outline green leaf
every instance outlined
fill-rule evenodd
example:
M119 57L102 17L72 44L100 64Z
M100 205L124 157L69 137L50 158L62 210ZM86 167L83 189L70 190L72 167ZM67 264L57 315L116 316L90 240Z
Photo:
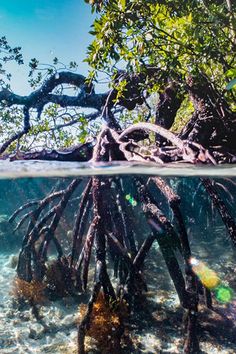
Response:
M119 0L119 1L118 5L121 10L124 11L125 11L126 5L126 0Z
M230 78L231 77L235 77L236 75L236 69L235 68L231 69L233 68L229 69L226 73L226 76Z
M226 89L227 90L231 90L235 85L236 87L236 78L232 80L227 84Z

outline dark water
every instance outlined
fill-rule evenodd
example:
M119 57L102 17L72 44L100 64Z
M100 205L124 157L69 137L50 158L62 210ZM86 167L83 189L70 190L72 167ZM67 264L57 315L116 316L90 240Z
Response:
M73 179L72 174L82 181L71 196L55 232L65 255L71 254L72 232L82 193L90 177L94 174L99 174L102 181L109 181L111 190L104 196L108 205L116 202L115 182L119 180L123 191L120 196L129 216L130 226L135 238L135 243L138 249L150 234L153 222L145 217L141 204L142 200L134 185L134 178L142 178L142 183L147 183L149 177L161 175L163 179L181 198L180 208L189 239L192 255L191 264L196 275L211 292L214 310L206 308L204 294L199 297L198 336L200 340L200 347L203 353L235 353L236 343L236 307L235 294L236 290L235 267L236 254L232 239L219 211L204 187L201 178L210 175L215 188L229 215L236 221L236 180L233 169L199 170L192 168L186 169L183 177L183 170L164 168L160 170L145 166L113 166L109 168L101 166L95 168L90 166L82 170L73 164L66 169L61 165L54 170L50 164L39 164L19 166L12 171L4 168L0 182L0 264L1 268L0 283L0 353L76 353L76 341L78 316L80 303L86 303L93 284L94 266L94 253L92 255L88 278L89 284L87 292L79 298L65 297L48 302L40 307L41 322L36 319L30 306L19 306L12 295L13 283L16 272L16 257L19 253L23 238L26 233L29 219L24 222L18 230L14 231L21 218L36 206L25 209L10 223L9 217L19 208L30 201L40 201L50 193L67 188ZM139 309L132 310L129 326L129 336L133 344L124 348L124 353L182 353L184 335L183 322L184 311L180 305L178 296L170 276L159 244L155 241L143 265L143 272L147 285L144 303L139 305ZM154 201L176 230L177 226L170 205L165 196L150 182L149 191ZM112 272L113 266L112 259L107 255L107 264L113 284L118 284ZM51 244L48 251L48 259L55 259L56 255L55 247ZM184 260L176 250L176 257L184 275ZM91 223L92 205L84 232L86 234ZM56 203L52 202L43 211L44 216ZM90 349L91 354L97 351Z

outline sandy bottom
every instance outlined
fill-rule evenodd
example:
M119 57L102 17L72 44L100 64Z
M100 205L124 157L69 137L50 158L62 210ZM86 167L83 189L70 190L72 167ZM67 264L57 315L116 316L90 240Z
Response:
M73 299L67 298L60 301L51 302L41 307L40 312L42 319L41 323L37 322L30 308L26 307L20 310L15 303L11 294L12 282L15 276L15 270L11 266L11 255L0 255L0 354L36 353L71 354L76 353L76 338L77 334L76 327L78 312L78 306ZM132 349L124 349L124 353L181 353L183 345L183 311L179 305L179 301L168 276L164 262L160 259L158 266L154 266L152 261L148 262L146 271L149 284L149 289L146 300L140 304L139 314L133 314L133 318L127 326L133 345ZM228 304L219 303L215 298L213 299L215 311L210 311L200 304L199 323L199 336L202 353L209 353L232 354L236 352L236 306L235 295ZM221 260L215 264L215 270L220 277L227 279L226 283L235 289L235 271L234 260L227 256L222 255ZM99 352L89 349L89 353ZM85 297L80 300L85 303Z
M62 301L52 302L45 306L41 306L40 313L42 317L42 323L37 322L30 308L25 308L21 310L14 303L11 293L12 286L12 282L15 276L15 269L11 269L10 260L11 256L5 256L1 255L0 260L1 273L0 276L0 354L41 353L71 353L76 352L76 322L78 306L70 299L65 299Z

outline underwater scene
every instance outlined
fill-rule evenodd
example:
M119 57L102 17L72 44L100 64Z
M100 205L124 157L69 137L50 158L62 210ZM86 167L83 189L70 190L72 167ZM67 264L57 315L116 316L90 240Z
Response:
M28 175L26 169L21 173L2 175L0 181L0 266L0 353L58 353L181 353L185 351L204 353L235 353L236 343L236 283L235 279L236 241L236 178L227 174L227 170L221 169L222 174L209 177L192 172L188 176L178 175L178 170L167 175L143 168L136 170L132 166L125 172L115 173L106 168L94 169L85 169L82 174L68 175L47 176L51 164L45 163L41 174Z

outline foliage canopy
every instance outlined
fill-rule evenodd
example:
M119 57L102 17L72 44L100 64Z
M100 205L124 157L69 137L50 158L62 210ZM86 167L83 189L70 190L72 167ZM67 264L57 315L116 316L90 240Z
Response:
M176 0L103 0L85 0L96 15L91 31L94 39L88 48L86 59L91 69L87 79L76 73L77 67L76 62L70 62L68 66L63 64L55 57L51 65L40 64L35 57L29 62L29 82L33 91L28 97L18 96L11 91L9 80L12 75L4 70L4 63L13 59L19 64L24 63L20 47L11 48L5 37L0 38L0 68L1 72L0 111L2 142L10 137L11 141L1 152L6 148L15 150L20 141L22 149L26 150L32 147L67 147L76 142L84 142L89 135L95 136L104 114L104 107L108 101L111 90L115 90L115 95L111 96L110 107L115 115L118 108L121 127L130 122L154 119L156 104L141 105L150 93L160 93L171 83L175 82L178 86L178 95L183 103L180 109L173 129L179 131L192 114L193 107L188 98L186 81L190 76L196 84L206 80L214 85L214 87L234 111L236 110L235 100L236 88L236 21L235 16L236 4L230 0L188 0L184 1ZM123 98L129 100L130 90L128 78L120 72L139 77L132 87L137 95L141 94L141 99L136 99L130 106L134 113L127 113ZM105 72L110 82L110 90L102 94L95 94L94 84L100 81L100 72ZM147 74L151 69L155 74ZM42 95L38 94L41 89Z
M162 86L169 80L185 81L186 75L203 73L222 87L227 79L235 76L236 23L234 15L236 5L224 0L201 1L195 0L188 0L184 1L174 0L155 1L127 0L103 1L88 1L97 12L98 16L94 22L91 33L96 37L89 47L87 60L96 73L97 69L112 72L121 66L127 70L140 71L146 66L153 66L159 69L158 85Z

